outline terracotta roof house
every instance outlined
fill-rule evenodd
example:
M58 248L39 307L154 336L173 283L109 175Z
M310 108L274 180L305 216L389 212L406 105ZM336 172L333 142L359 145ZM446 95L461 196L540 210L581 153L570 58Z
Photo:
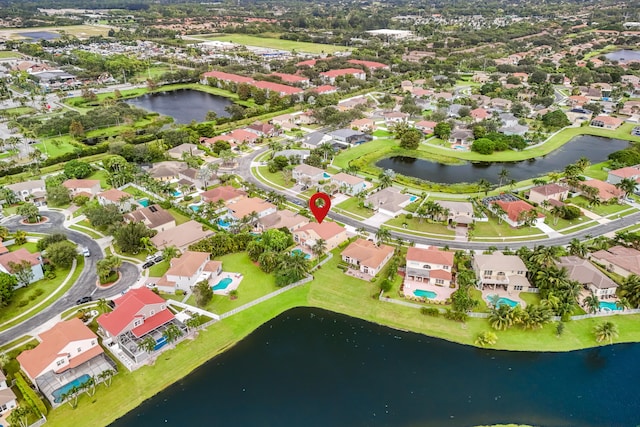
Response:
M640 275L640 251L622 246L614 246L606 250L597 251L589 255L590 259L604 266L607 270L618 274L626 278L627 277L633 274Z
M386 124L390 124L403 122L407 122L410 116L406 113L394 111L390 111L392 112L387 112L382 114Z
M509 292L514 291L528 291L530 287L528 280L526 277L527 269L523 261L517 255L505 255L500 252L495 252L492 254L475 254L472 265L477 277L477 287L480 291L486 288L495 289L499 285Z
M624 120L617 118L609 116L600 115L592 119L589 125L593 127L598 127L612 130L616 129L624 123Z
M365 67L373 71L373 70L382 69L388 70L391 68L387 65L382 63L371 61L360 60L354 59L352 59L347 61L348 63L356 65L360 65Z
M121 212L130 211L132 207L133 203L133 196L130 194L120 190L113 188L97 194L97 199L100 205L105 206L110 204L118 206Z
M489 102L490 105L494 108L499 109L505 111L510 110L512 105L512 101L506 99L500 98L492 98Z
M470 111L470 116L476 121L481 121L491 116L491 113L486 110L487 109L481 108L477 108Z
M581 95L573 95L568 98L568 104L573 107L584 106L582 105L587 104L591 101L586 97Z
M239 144L245 143L252 144L256 142L261 137L253 132L243 129L236 129L229 133L229 136Z
M371 194L365 199L365 205L375 211L392 216L399 214L405 206L406 207L410 202L412 197L416 197L409 194L403 194L396 188L392 187L388 187Z
M291 233L305 225L309 224L308 218L286 209L284 209L264 216L259 219L257 225L258 231L263 231L271 229L287 228Z
M0 368L0 416L11 410L17 407L17 397L11 389L7 384L6 379L4 372Z
M567 269L569 279L580 283L584 285L600 299L614 297L618 286L616 283L589 261L576 256L561 257L556 263L556 266L561 269L563 268Z
M371 241L360 238L350 244L341 254L343 261L353 266L362 273L370 276L374 276L380 272L393 255L395 250L392 246L382 244L378 246Z
M298 95L304 92L303 90L297 87L290 86L277 83L270 82L264 81L259 81L253 84L256 87L267 91L267 93L271 92L275 92L282 96Z
M613 184L596 179L588 179L584 181L583 180L582 185L595 188L599 190L598 197L601 201L608 201L612 199L621 199L624 195L624 191L616 187Z
M275 213L277 209L276 206L262 199L253 197L251 198L245 197L232 202L227 203L228 215L237 221L255 212L258 218L261 218L270 214Z
M160 232L173 228L176 226L175 218L166 210L156 204L138 209L124 215L124 219L129 222L141 222L150 229Z
M448 287L453 281L454 252L444 251L434 247L424 248L410 247L407 251L406 259L405 282L405 294L420 296L413 293L416 290L429 290L418 284L429 284Z
M324 221L321 223L310 223L298 229L293 232L294 241L298 244L309 248L313 247L318 239L323 239L326 244L327 250L335 249L339 244L345 241L348 237L346 229L334 222L328 221Z
M371 119L365 118L361 118L363 119L357 119L351 122L350 127L350 128L361 131L375 131L376 127L375 122Z
M295 167L292 172L292 177L298 184L303 185L308 187L313 184L317 184L321 180L327 179L328 173L325 177L325 173L322 169L309 165L303 163Z
M280 78L284 83L293 84L299 84L303 86L308 86L310 82L309 78L303 76L292 74L274 72L269 75L275 76Z
M84 193L90 196L88 197L94 197L101 191L100 180L78 179L68 179L61 184L70 191L71 198Z
M550 183L541 186L537 186L530 189L529 194L529 201L536 203L542 203L546 200L555 199L553 200L562 201L566 199L568 195L568 188L555 183Z
M635 165L633 166L626 167L619 169L609 171L608 174L607 182L616 185L624 179L632 179L640 183L640 165Z
M184 143L168 150L167 153L169 156L175 159L182 159L183 154L187 153L193 156L199 157L206 153L195 144L188 143Z
M59 398L54 400L53 390L46 380L53 382L53 386L57 389L60 385L82 376L86 371L95 372L95 368L101 366L108 359L98 341L98 336L77 317L70 320L57 323L50 329L39 334L40 343L33 349L23 351L17 358L21 368L35 385L54 403L60 403ZM113 365L107 364L108 369ZM100 373L102 369L95 374Z
M505 221L514 228L522 225L526 222L522 216L524 212L535 211L534 207L528 203L521 200L511 201L497 200L495 203L505 211L506 215ZM545 216L541 213L537 213L536 224L544 220ZM495 211L493 204L488 207L492 210Z
M366 80L366 74L363 70L354 68L348 68L344 69L331 70L326 72L320 73L320 76L326 80L331 84L334 84L337 78L340 77L352 76L357 79Z
M222 263L219 261L210 261L210 253L187 251L179 258L175 258L170 261L170 267L162 278L157 281L156 285L160 290L173 293L177 290L189 291L195 284L203 280L209 280L218 276L222 271Z
M46 199L46 186L44 180L31 180L5 185L5 187L12 191L20 201L32 200L36 205L42 204Z
M248 130L257 134L260 136L267 137L267 138L276 136L281 133L272 125L267 123L255 122L247 127L247 131Z
M437 122L431 121L422 120L415 123L415 128L421 131L425 134L432 134L434 131L435 127L437 124Z
M238 75L219 71L211 71L203 74L203 79L205 82L209 79L216 79L223 82L230 83L241 84L239 83L252 84L256 81L252 78Z
M211 202L215 203L221 200L227 203L232 201L237 200L246 196L246 192L242 190L228 185L215 188L201 193L202 200L205 202Z
M367 183L364 179L356 176L341 172L331 177L331 183L335 185L337 190L342 193L348 195L353 196L364 190L368 189Z
M323 94L327 94L336 93L338 90L338 88L334 86L330 85L322 85L309 89L309 92L314 92L320 95Z
M40 252L31 253L25 248L19 248L17 250L0 255L0 271L13 275L14 272L11 266L13 263L18 264L25 260L31 264L32 275L29 284L33 283L44 278L43 267L43 261Z
M151 238L151 240L157 249L163 249L170 246L174 246L182 252L190 245L213 235L212 231L207 229L203 229L203 225L193 220L191 220L172 228L164 231Z
M302 67L304 66L309 67L313 67L316 65L317 61L316 59L309 59L307 60L301 61L295 64L298 67Z

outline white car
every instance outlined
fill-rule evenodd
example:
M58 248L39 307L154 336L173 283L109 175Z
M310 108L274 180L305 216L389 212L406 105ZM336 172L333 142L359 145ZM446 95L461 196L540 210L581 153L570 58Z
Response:
M88 248L84 248L82 252L82 255L85 257L90 257L90 252Z

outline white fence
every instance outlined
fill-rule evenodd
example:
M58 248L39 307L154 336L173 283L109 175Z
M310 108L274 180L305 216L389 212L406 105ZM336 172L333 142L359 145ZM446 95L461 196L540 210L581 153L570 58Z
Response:
M210 317L215 320L220 320L220 316L211 312L204 310L182 302L170 299L166 301L170 305L179 307L183 309L186 309L192 312L200 314L205 316Z

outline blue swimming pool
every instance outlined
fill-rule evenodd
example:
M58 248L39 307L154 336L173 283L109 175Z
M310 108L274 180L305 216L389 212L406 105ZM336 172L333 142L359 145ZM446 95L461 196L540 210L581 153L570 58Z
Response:
M77 378L58 389L53 391L52 394L54 397L54 403L62 403L62 396L63 396L75 387L80 387L90 379L90 375L85 374Z
M191 210L195 212L199 212L201 208L201 206L199 205L189 205L189 207Z
M496 300L498 301L495 300L495 296L490 296L486 299L491 304L494 300L495 302L496 307L500 307L501 305L505 305L505 304L512 308L518 305L519 304L518 302L505 297L501 297Z
M181 191L177 190L172 193L172 194L174 197L178 197L182 196L183 193Z
M436 298L437 294L436 292L425 290L414 290L413 294L417 297L432 299Z
M331 177L331 175L325 172L323 174L323 178L327 179Z
M296 249L292 250L292 256L293 254L304 253L302 250L299 249ZM309 259L310 258L310 254L305 253L305 259Z
M467 147L460 145L455 145L452 147L456 150L465 150L466 152L467 148Z
M163 346L167 344L166 338L163 336L156 340L156 344L154 348L154 351L156 351L163 347Z
M232 282L232 279L227 277L222 279L217 283L217 284L212 287L212 290L216 291L217 290L223 290L227 288Z
M409 200L411 201L409 202L413 202L417 200L418 198L418 196L411 196Z
M150 203L149 199L145 198L143 199L138 200L138 201L139 204L144 207L148 207L150 204Z
M602 311L615 311L620 310L622 309L618 307L616 303L604 301L599 301L599 306Z
M222 219L218 219L217 223L220 227L224 228L228 228L230 226L229 222L226 221Z

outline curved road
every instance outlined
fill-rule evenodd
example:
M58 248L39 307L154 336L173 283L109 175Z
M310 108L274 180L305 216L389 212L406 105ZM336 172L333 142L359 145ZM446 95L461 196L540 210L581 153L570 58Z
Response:
M75 303L79 298L92 295L94 300L111 297L119 294L135 283L139 276L139 270L133 263L123 262L120 269L121 279L116 285L106 290L101 290L96 287L97 276L96 271L96 262L104 256L100 247L91 237L75 231L67 229L63 226L64 213L49 211L40 211L43 215L49 218L49 222L37 225L26 225L20 224L20 218L16 217L5 221L2 225L6 227L12 232L19 229L41 233L49 233L60 232L66 234L71 241L85 247L89 248L91 256L85 258L84 268L76 282L66 293L42 311L22 322L0 333L0 344L9 342L29 332L59 314L76 305Z
M640 211L605 224L601 224L569 234L558 237L539 239L530 241L504 242L498 240L491 242L463 242L424 237L390 230L392 237L413 241L420 244L441 246L446 245L454 249L484 250L492 247L515 249L525 246L531 248L542 245L553 246L567 245L574 238L583 239L587 236L596 236L601 235L636 224L640 222ZM251 171L251 163L255 157L267 150L263 148L250 155L239 159L236 173L254 184L258 187L268 191L274 191L285 196L290 202L307 204L307 200L297 198L286 192L270 187L254 177ZM356 228L364 227L369 232L375 233L378 228L363 223L355 219L333 212L329 212L328 217Z

